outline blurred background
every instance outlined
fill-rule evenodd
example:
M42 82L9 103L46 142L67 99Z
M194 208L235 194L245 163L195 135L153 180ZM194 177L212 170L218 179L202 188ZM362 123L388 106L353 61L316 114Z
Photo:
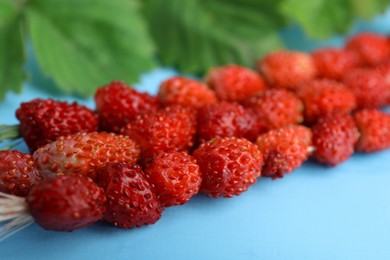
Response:
M19 92L26 79L49 93L62 93L85 97L93 94L96 88L114 79L123 80L130 84L138 82L142 74L159 67L175 68L178 72L201 76L211 67L223 64L236 63L254 67L256 61L266 53L282 48L288 48L309 51L322 46L342 46L345 38L361 30L369 30L384 34L390 33L389 0L316 0L312 1L286 0L269 1L265 0L214 0L210 1L192 0L110 0L0 0L0 11L0 100L8 91Z

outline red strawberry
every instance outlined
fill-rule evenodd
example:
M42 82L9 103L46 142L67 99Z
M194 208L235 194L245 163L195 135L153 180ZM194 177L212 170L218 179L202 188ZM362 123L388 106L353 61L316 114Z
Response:
M357 111L354 115L355 122L360 134L359 140L356 145L356 150L362 152L374 152L390 148L390 115L386 113L379 110L373 109L362 109L364 110Z
M361 65L373 66L385 61L390 58L390 44L386 37L375 33L364 32L355 35L349 38L346 45L346 49L355 52L359 57Z
M61 176L57 178L47 179L34 186L26 199L28 211L39 225L45 229L59 231L70 231L90 225L97 221L101 220L106 209L106 199L102 189L97 186L91 179L79 176Z
M104 189L107 199L107 210L104 216L104 220L121 228L130 228L139 227L143 225L153 224L160 219L163 209L161 205L146 179L141 169L138 165L129 165L125 163L116 163L114 164L109 164L98 171L98 176L97 183Z
M345 86L349 88L356 96L357 104L359 108L377 108L386 105L389 95L389 86L386 80L386 75L379 70L375 69L355 69L347 74L344 79Z
M262 175L266 177L272 177L272 179L282 178L284 174L289 173L301 166L302 163L308 158L311 147L311 133L310 129L303 126L294 125L272 130L259 136L256 142L264 158L264 164L262 172Z
M37 169L34 162L29 154L24 154L18 151L0 151L0 192L4 192L9 194L13 194L19 196L26 197L32 187L41 181L41 178Z
M298 94L301 98L304 104L305 108L305 122L312 123L319 117L325 116L329 114L338 113L348 114L355 109L356 105L356 100L354 94L341 83L332 80L324 79L317 79L308 82L298 89Z
M35 99L31 101L22 104L16 112L16 116L20 122L20 132L32 152L46 144L57 140L60 136L64 136L80 132L90 132L97 131L97 127L98 127L96 115L87 107L74 103L70 104L66 102L55 101L50 99L46 100L39 99Z
M180 205L185 204L194 195L198 193L201 182L201 174L194 158L185 152L180 152L172 151L161 154L154 159L151 163L147 165L144 172L147 178L147 179L154 189L159 200L164 207Z
M388 62L380 65L374 68L381 74L382 79L383 77L383 82L382 82L385 86L385 92L382 94L387 96L386 99L386 104L384 105L390 105L390 59Z
M319 77L332 79L337 80L341 80L347 72L355 68L359 65L359 59L358 55L354 52L343 49L333 48L323 48L315 51L312 54L313 59L317 68L318 74Z
M263 74L267 82L273 87L286 88L294 90L298 87L303 83L314 78L317 73L314 61L310 55L302 52L282 50L280 51L274 52L267 55L258 61L258 67L259 71Z
M312 127L313 139L313 145L315 149L312 157L319 162L333 166L335 166L347 160L354 152L354 146L359 136L358 131L352 117L350 115L342 114L338 114L334 115L329 115L318 120L316 124Z
M246 138L254 141L260 131L256 116L254 112L246 109L237 103L221 102L205 106L198 110L197 133L199 142L204 142L216 137L231 137Z
M269 89L261 96L256 97L252 97L245 102L244 105L253 110L256 115L258 119L260 129L263 131L268 131L272 129L283 127L292 124L297 124L303 122L303 104L301 100L293 93L283 89Z
M121 132L134 140L140 145L141 151L141 162L145 164L151 161L156 156L161 153L169 150L184 151L188 150L193 146L196 127L195 115L192 109L181 107L167 107L164 109L154 113L141 115L137 117L127 125Z
M202 173L202 177L201 192L211 197L225 197L229 198L233 196L237 196L248 189L248 187L255 183L261 172L261 168L263 164L263 158L257 147L246 139L241 139L233 137L215 138L203 144L196 149L193 154L199 165Z
M256 95L263 92L266 88L265 82L260 75L248 68L237 65L228 65L223 67L218 67L210 69L208 73L205 78L206 83L214 90L217 96L220 100L231 101L241 101L251 96Z
M96 177L96 172L99 168L104 167L106 163L110 162L112 163L125 161L129 163L136 163L139 157L140 151L138 146L133 140L121 135L117 135L113 133L107 133L103 132L99 133L94 132L92 133L80 133L60 138L56 141L46 145L34 152L33 157L39 171L44 178L73 174L87 176L94 180Z
M109 84L98 89L95 95L95 100L96 106L99 116L99 121L101 130L118 133L126 124L140 114L145 114L153 112L159 108L159 103L158 98L149 95L145 93L140 93L126 85L124 82L118 81L114 81Z
M178 105L184 106L196 109L205 105L208 104L216 103L217 100L214 92L205 85L200 82L195 80L182 77L173 77L161 83L158 95L160 100L160 102L163 106Z

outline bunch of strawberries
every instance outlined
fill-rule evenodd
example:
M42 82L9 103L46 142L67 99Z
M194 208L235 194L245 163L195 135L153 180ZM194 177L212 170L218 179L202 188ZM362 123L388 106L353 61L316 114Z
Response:
M334 167L346 160L355 152L376 152L390 147L390 115L378 109L390 104L390 40L383 36L371 33L360 33L350 38L344 48L327 48L319 49L310 54L301 52L283 50L268 54L257 62L258 72L236 65L212 68L205 77L204 82L184 77L173 77L160 84L158 96L140 93L119 81L114 81L98 90L95 95L96 111L75 103L36 99L21 105L15 113L21 124L17 127L0 127L0 139L23 137L32 154L24 154L18 151L0 151L0 220L10 221L5 227L6 231L21 227L34 221L47 230L70 231L102 220L122 228L131 228L154 223L160 218L164 208L184 204L199 192L211 197L230 197L239 195L255 183L260 176L276 179L293 171L309 158Z

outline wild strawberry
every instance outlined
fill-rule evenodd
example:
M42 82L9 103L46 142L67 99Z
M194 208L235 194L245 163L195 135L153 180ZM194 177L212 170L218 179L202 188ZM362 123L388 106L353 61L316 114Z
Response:
M283 89L270 89L266 91L262 96L252 97L244 102L245 106L253 110L258 119L259 126L261 130L265 132L274 129L286 126L292 124L297 124L303 122L303 104L301 100L293 93Z
M294 125L272 130L259 136L256 142L260 151L263 155L264 161L264 165L262 171L262 176L268 177L272 177L272 179L282 178L284 174L289 173L301 166L302 163L308 158L311 147L311 139L312 135L310 129L303 126Z
M324 48L316 50L312 54L312 56L316 66L318 73L318 77L331 79L338 80L342 80L345 74L359 65L359 59L358 55L354 52L343 49L333 48Z
M365 109L358 111L354 114L354 118L355 122L360 134L360 136L356 145L356 150L362 152L374 152L386 149L390 147L390 115L386 113L379 110L373 109Z
M104 216L104 220L112 224L121 228L129 228L140 227L143 225L153 224L160 219L163 208L151 188L144 175L140 166L136 165L131 165L124 163L117 163L113 164L109 164L98 171L98 176L97 183L104 189L107 199L107 210Z
M354 152L354 146L359 136L359 134L353 119L350 115L342 114L335 114L320 118L312 128L313 138L313 145L315 149L312 157L319 162L333 166L335 166L347 160Z
M256 116L254 112L246 109L237 103L222 102L205 106L198 110L197 121L197 133L199 142L204 142L216 137L231 137L246 138L252 140L256 138L260 130L258 124Z
M214 92L205 85L199 81L183 77L173 77L161 83L159 90L158 97L159 95L160 102L163 106L178 105L184 106L196 109L203 106L207 104L211 104L216 103L217 100Z
M61 176L57 178L47 179L34 186L26 198L27 208L27 212L32 216L36 223L45 229L57 231L70 231L91 225L97 221L101 220L106 209L106 199L102 189L97 186L91 179L79 176Z
M385 61L390 58L390 44L386 37L378 34L368 32L364 32L355 35L349 38L346 45L346 49L355 52L359 57L361 65L373 66Z
M0 151L0 191L9 194L13 194L19 196L25 197L29 192L32 187L41 181L41 178L37 169L34 162L29 154L24 154L20 152L15 150L16 151Z
M22 103L16 112L16 116L20 122L19 130L31 152L46 144L54 141L61 136L64 136L81 132L90 132L97 131L98 124L96 116L90 109L75 102L71 104L66 102L56 101L49 99L45 100L39 99L35 99L30 102Z
M144 172L147 179L153 188L161 204L165 207L180 205L184 204L189 201L192 196L198 193L201 182L201 174L194 158L185 152L180 152L172 151L170 152L162 153L154 159L151 163L147 165Z
M248 189L248 187L255 183L261 172L261 168L263 164L263 158L257 147L246 139L241 139L234 137L228 137L226 138L215 138L201 145L194 151L193 156L196 159L202 173L202 177L201 192L211 197L225 197L229 198L233 196L237 196Z
M325 116L329 114L338 113L348 114L349 113L356 108L356 100L354 94L347 88L343 84L336 81L331 80L327 79L317 79L308 82L301 87L298 91L298 95L302 100L304 104L305 110L305 122L312 123L319 117Z
M206 83L214 90L217 96L220 100L231 101L241 101L251 96L256 95L263 92L266 88L265 82L260 75L248 68L243 67L238 65L229 65L222 67L211 68L205 78Z
M196 127L196 121L194 112L190 109L182 107L175 107L171 106L154 113L141 115L137 117L127 125L122 131L123 134L128 136L139 144L141 149L141 163L145 164L151 161L154 157L163 152L170 150L181 151L185 151L189 149L193 146Z
M98 89L95 95L95 102L99 117L100 130L118 133L126 124L140 114L145 114L153 112L159 108L159 103L158 98L149 95L145 93L140 93L126 85L124 82L118 81L114 81L109 84Z
M103 132L99 133L94 132L92 133L80 133L60 138L56 141L45 145L33 153L33 158L41 175L46 178L72 174L78 175L87 176L94 180L96 177L96 170L105 166L106 163L110 162L112 163L125 161L129 163L136 163L140 154L139 146L133 140L121 135Z
M314 78L317 73L314 61L310 55L302 52L282 50L280 51L274 52L267 55L258 61L258 67L259 71L263 74L266 80L270 85L274 87L285 88L294 90L298 87L303 83Z
M383 106L387 104L387 100L389 95L389 87L386 81L385 74L378 70L374 69L356 69L351 71L345 76L344 81L345 86L349 88L353 92L356 97L357 103L358 108L378 108Z

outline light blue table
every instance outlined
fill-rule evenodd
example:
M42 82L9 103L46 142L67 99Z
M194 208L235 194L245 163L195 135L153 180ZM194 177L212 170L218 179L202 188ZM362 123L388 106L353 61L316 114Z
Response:
M262 179L241 196L230 199L209 199L203 196L197 196L184 206L169 208L164 211L162 219L155 225L131 230L121 230L104 224L100 224L70 233L46 232L34 224L0 244L0 259L183 259L358 259L390 259L390 151L367 155L356 154L350 160L336 168L329 168L310 162L281 180ZM26 83L20 96L9 92L5 101L0 103L0 121L4 123L16 123L14 112L21 102L37 97L53 97L58 99L75 100L73 96L61 96L49 90L43 91L37 88L32 84ZM309 49L326 44L339 45L344 40L340 36L324 42L315 42L304 38L297 28L293 27L284 31L283 35L290 48ZM160 81L176 73L170 69L159 69L145 75L139 84L140 89L154 92ZM390 33L390 11L385 16L380 17L371 23L359 23L351 32L363 28L385 33ZM92 98L84 100L76 99L93 108ZM30 62L27 66L29 70L34 69L34 64Z

